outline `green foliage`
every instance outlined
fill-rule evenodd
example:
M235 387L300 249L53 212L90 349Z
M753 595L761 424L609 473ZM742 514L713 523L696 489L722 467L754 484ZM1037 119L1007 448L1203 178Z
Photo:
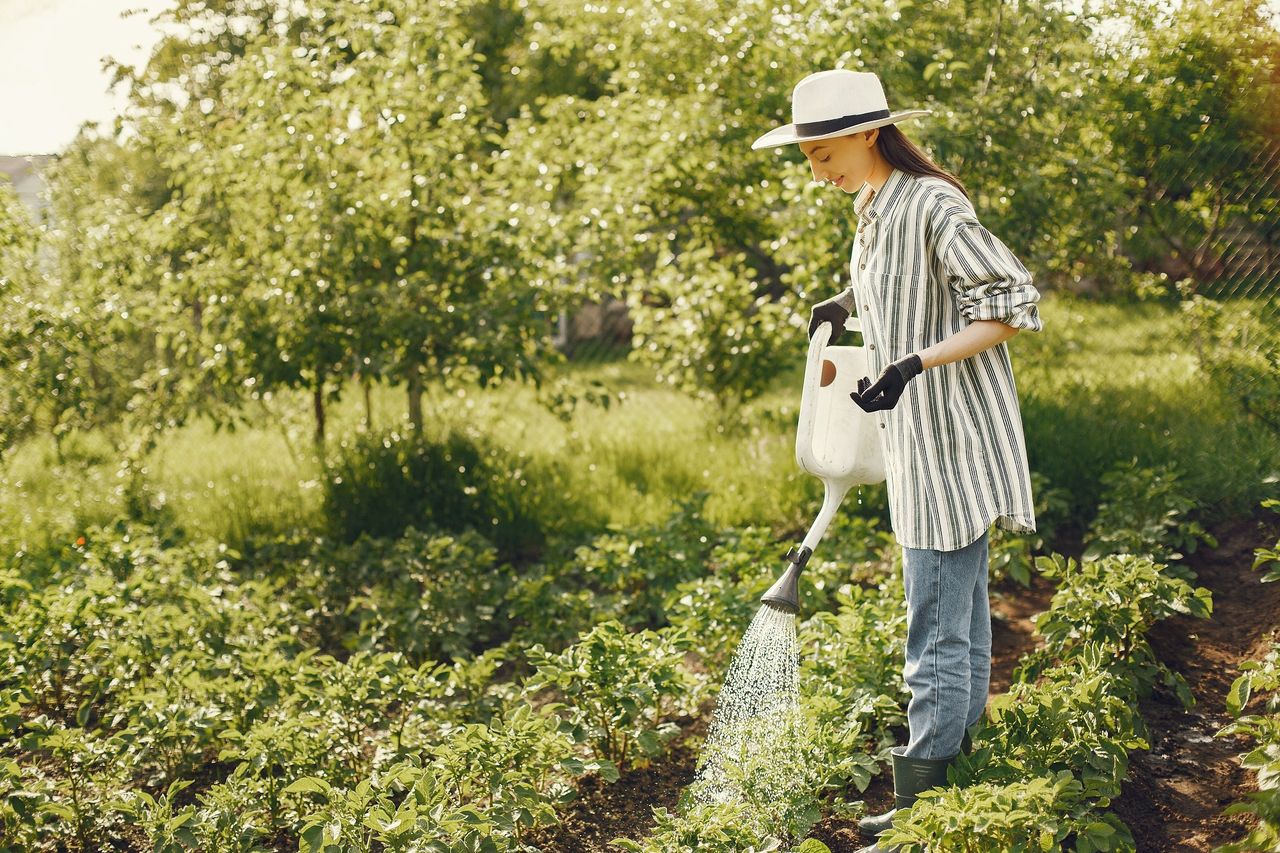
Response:
M1058 526L1067 519L1070 505L1068 491L1050 486L1047 476L1031 470L1030 477L1035 503L1035 516L1037 529L1036 533L1014 533L993 525L989 545L989 567L992 583L1008 576L1026 588L1030 586L1033 569L1033 556L1035 552L1045 550L1048 542L1052 540Z
M1241 663L1241 675L1235 679L1226 698L1226 709L1235 719L1216 732L1216 737L1245 736L1253 740L1255 747L1240 758L1241 766L1254 771L1259 790L1252 792L1243 800L1231 804L1223 811L1224 815L1251 814L1258 820L1245 838L1215 848L1213 853L1240 853L1280 849L1280 642L1273 642L1270 649L1262 660ZM1269 694L1259 713L1244 713L1254 692Z
M383 538L400 536L407 527L437 528L452 532L474 529L488 536L507 558L543 547L549 535L573 535L595 521L590 510L558 491L555 473L522 457L518 458L476 433L451 432L438 440L424 434L391 432L358 434L349 440L330 467L324 486L323 511L332 537L352 542L362 534Z
M148 529L129 525L86 530L85 542L58 553L27 557L19 564L35 578L46 578L39 590L17 600L6 614L6 632L0 635L1 685L20 683L31 693L36 709L66 721L81 719L88 711L137 686L198 643L211 650L224 649L233 625L254 625L256 613L234 616L234 606L208 588L229 577L227 563L217 547L207 544L169 548Z
M200 806L197 813L198 820L196 831L202 847L232 853L258 853L269 840L268 832L256 803L246 802L238 785L232 782L220 782L214 784L198 795Z
M387 649L402 652L417 665L432 659L456 658L478 652L506 638L506 627L500 613L512 580L513 569L500 563L495 548L481 534L465 528L453 535L410 528L397 538L372 538L364 535L349 545L320 545L301 562L286 566L298 583L289 596L305 609L315 609L326 618L313 626L326 646L351 650Z
M1239 405L1248 416L1259 420L1274 430L1280 430L1280 337L1273 323L1263 319L1264 314L1275 314L1274 305L1269 311L1266 305L1225 304L1194 293L1182 303L1183 316L1201 369L1209 384L1220 390L1222 397Z
M1014 683L1007 693L991 698L987 718L974 735L975 748L968 757L958 757L951 772L956 784L965 786L980 782L1007 784L1038 777L1049 778L1066 771L1078 779L1081 795L1104 804L1120 794L1121 783L1126 777L1129 750L1148 748L1145 725L1140 717L1133 688L1125 677L1108 668L1109 658L1101 647L1088 645L1075 657L1062 664L1045 669L1036 683Z
M231 729L221 732L221 738L226 744L218 754L218 760L234 762L234 767L227 781L236 785L238 795L264 816L268 829L272 831L296 824L301 804L295 793L286 791L290 779L300 775L319 775L346 780L353 778L355 774L347 772L352 750L360 750L361 744L344 742L341 730L324 724L323 715L288 707L271 710L246 730Z
M133 789L125 792L116 808L128 816L133 824L144 831L149 847L156 853L181 853L198 847L199 842L191 824L196 815L195 806L175 807L174 799L183 790L193 784L191 780L174 780L158 799L144 790Z
M567 700L566 719L576 743L590 743L596 757L622 767L644 766L664 751L664 744L678 734L678 726L665 720L668 713L679 710L692 685L691 675L682 665L690 641L680 629L630 631L615 619L598 624L573 645L558 654L548 652L540 643L527 650L527 658L538 671L525 682L525 690L534 691L552 688Z
M1253 853L1280 850L1280 788L1272 788L1248 793L1245 801L1231 804L1223 811L1224 815L1249 814L1257 817L1258 823L1245 838L1215 847L1212 853Z
M669 594L665 605L671 625L687 633L701 654L701 662L709 670L711 682L718 681L727 671L733 653L759 607L758 596L747 596L742 585L734 582L722 574L714 574L681 583Z
M900 576L896 575L880 587L855 587L837 592L838 609L834 612L818 612L802 624L799 637L801 690L805 695L826 696L851 712L870 701L888 705L894 711L875 715L877 723L887 729L904 721L895 706L904 704L909 694L901 678L901 662L906 640L906 613L900 597Z
M1147 555L1158 562L1171 563L1184 557L1182 551L1194 552L1200 540L1215 548L1218 541L1199 524L1188 516L1202 505L1184 489L1177 466L1168 464L1156 467L1140 467L1137 458L1117 464L1101 477L1105 490L1096 516L1085 538L1086 547L1082 558L1087 561L1102 555L1127 553Z
M1137 458L1142 467L1161 471L1175 465L1181 490L1198 498L1204 522L1248 515L1263 497L1275 496L1268 480L1280 464L1280 450L1274 430L1213 393L1198 365L1178 311L1153 303L1108 304L1059 293L1051 297L1058 324L1047 325L1043 335L1017 336L1009 343L1016 365L1022 415L1031 466L1069 493L1071 529L1087 529L1096 516L1103 490L1101 478L1121 462Z
M1252 569L1257 569L1270 566L1260 579L1263 583L1280 580L1280 541L1273 547L1262 547L1255 550L1255 558ZM1280 512L1280 499L1271 498L1263 501L1261 506L1269 508L1276 512Z
M626 839L614 839L610 845L632 853L765 853L778 850L781 845L780 839L770 836L760 838L752 809L745 802L692 804L685 813L674 814L664 807L654 808L655 826L651 834L641 842Z
M708 520L703 509L708 491L679 496L674 507L658 522L626 532L611 524L609 532L596 535L587 544L573 545L549 555L545 564L528 569L514 582L506 610L516 638L560 647L597 622L614 619L633 627L659 628L668 623L668 592L686 581L707 576L710 555L721 535Z
M1273 694L1268 698L1267 710L1271 713L1280 713L1280 643L1274 643L1266 656L1261 661L1245 661L1240 666L1242 674L1234 680L1226 698L1226 710L1234 717L1240 717L1254 692L1265 692Z
M889 726L905 722L902 705L906 694L892 662L905 641L905 615L902 611L899 576L894 573L877 586L842 585L832 594L840 608L835 613L819 611L799 626L801 704L767 720L749 723L758 730L741 741L739 750L721 763L725 777L707 790L697 782L682 793L679 816L672 816L666 830L643 843L677 845L698 829L690 823L707 817L707 801L720 802L715 788L721 783L737 793L736 802L747 803L751 834L736 839L739 848L802 838L820 816L823 807L848 809L841 796L850 789L865 790L877 766L866 747L871 736L886 737ZM740 551L717 552L726 559L719 567L732 576ZM699 841L713 846L726 840L716 837ZM750 576L743 571L743 586Z
M1147 748L1145 726L1139 714L1138 700L1159 676L1190 706L1193 700L1182 678L1156 659L1145 636L1152 623L1178 612L1208 617L1212 603L1207 589L1193 588L1184 577L1170 577L1162 564L1126 553L1080 563L1058 554L1036 558L1037 569L1060 584L1049 609L1034 620L1045 645L1023 656L1009 692L990 701L987 718L976 729L972 753L958 756L948 771L949 786L925 792L911 808L904 811L880 840L905 852L986 850L990 844L1004 850L1134 851L1133 835L1116 815L1096 813L1116 796L1127 773L1129 750Z
M1083 853L1098 851L1135 851L1133 836L1118 818L1111 814L1095 815L1079 784L1066 770L1053 775L1027 778L1005 783L985 782L963 788L953 787L923 792L916 804L879 839L880 843L906 853L977 853L995 849L1017 853L1070 849Z
M727 799L747 803L757 839L763 840L775 835L783 839L802 839L821 816L822 799L829 793L843 791L852 786L864 791L876 769L876 761L863 749L865 738L863 729L872 709L864 700L849 709L833 696L804 696L798 706L773 712L766 718L745 723L757 731L742 739L733 753L722 758L724 775L708 788L696 780L680 797L686 817L694 803ZM732 795L720 794L723 785Z
M1255 293L1274 292L1273 272L1231 257L1240 244L1239 228L1274 234L1276 219L1270 200L1260 204L1256 177L1274 148L1272 123L1280 107L1274 89L1261 82L1270 77L1280 39L1265 3L1254 0L1194 0L1172 7L1140 1L1109 4L1132 29L1128 45L1104 42L1111 61L1096 106L1113 119L1100 130L1117 156L1112 165L1120 178L1108 192L1117 202L1101 219L1124 225L1116 240L1137 269L1167 269L1210 296L1232 295L1248 288Z
M559 730L557 718L520 703L491 726L473 725L454 731L436 754L423 764L414 758L390 764L352 787L339 787L318 776L298 778L285 790L315 802L307 811L300 829L300 850L320 853L335 844L348 851L473 851L479 853L534 850L523 840L530 830L557 821L556 811L576 795L566 780L587 770L587 764L571 756L572 744Z
M32 218L9 180L0 180L0 364L24 373L25 382L6 375L0 383L0 459L11 453L19 440L33 433L38 426L36 419L40 390L47 389L53 352L53 344L59 334L55 320L41 303L36 267L37 233Z
M1041 573L1059 584L1048 610L1035 617L1036 630L1045 640L1044 646L1024 656L1014 673L1015 680L1030 680L1053 661L1065 661L1083 654L1094 644L1101 649L1110 666L1134 680L1142 696L1159 680L1175 691L1187 708L1195 701L1182 677L1157 659L1145 635L1151 624L1175 614L1186 614L1208 619L1212 610L1212 597L1208 588L1191 586L1183 577L1170 576L1165 565L1146 558L1122 553L1080 563L1057 554L1036 558L1036 564Z
M8 772L9 784L17 783L7 798L17 816L24 818L23 832L34 826L39 838L72 848L85 850L98 849L109 834L118 829L119 815L115 812L116 794L129 782L128 767L118 760L124 752L126 737L118 735L100 736L81 727L65 725L43 713L24 721L24 731L18 743L25 753L24 760L32 779L19 779L28 774Z
M744 252L723 260L708 246L687 248L678 255L663 251L641 297L628 301L634 320L632 357L654 368L659 381L669 383L683 391L708 398L721 405L720 422L727 425L734 421L740 405L766 390L779 370L794 359L796 353L785 345L800 338L800 330L787 319L795 313L796 307L757 294L754 271L742 268L746 260Z

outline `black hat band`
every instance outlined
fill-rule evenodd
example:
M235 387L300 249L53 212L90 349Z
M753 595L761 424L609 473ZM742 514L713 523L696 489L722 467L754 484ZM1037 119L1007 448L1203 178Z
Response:
M888 108L865 113L844 116L832 119L813 122L795 123L796 132L803 136L813 136L831 133L866 122L891 117Z

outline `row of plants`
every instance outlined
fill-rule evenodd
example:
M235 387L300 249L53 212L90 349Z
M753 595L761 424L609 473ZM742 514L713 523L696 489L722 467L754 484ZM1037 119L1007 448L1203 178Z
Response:
M729 783L741 798L727 802L707 802L697 795L697 784L684 789L675 810L656 806L654 831L642 840L619 838L612 843L620 849L650 853L683 853L687 851L766 851L804 837L825 811L854 812L861 806L844 798L853 789L864 791L877 770L876 754L892 745L891 727L904 725L906 693L895 662L901 658L906 635L906 615L902 603L901 574L889 557L881 564L876 583L847 583L837 590L835 610L815 612L796 626L801 654L799 672L800 703L784 724L771 729L768 743L741 756L740 762L726 768ZM745 598L746 589L728 591L735 599Z
M448 849L519 849L530 830L553 823L585 772L613 776L661 757L678 731L672 721L692 719L713 695L782 550L770 530L750 528L713 532L690 501L661 526L629 536L613 530L564 558L513 572L479 534L407 531L397 540L360 539L348 544L283 537L243 554L212 544L174 543L137 524L95 530L55 554L18 554L4 569L0 749L0 825L21 849L96 849L106 839L231 850L300 839L322 845L343 826L361 826L365 844L393 845L417 809ZM839 519L803 578L804 636L809 749L831 773L796 798L765 798L794 837L821 811L809 792L842 789L876 767L861 748L901 720L902 689L886 663L899 657L891 613L902 597L884 578L894 540L872 520L850 515Z
M906 621L899 546L885 533L877 558L850 567L850 579L837 592L835 610L813 609L805 588L816 577L812 565L801 577L801 612L813 614L798 625L800 703L783 725L771 727L770 749L748 756L728 773L740 799L710 803L698 795L697 783L683 791L675 810L654 808L654 830L642 840L614 838L613 846L638 853L759 853L793 847L800 853L817 853L827 848L818 840L804 837L823 814L855 816L865 811L865 804L851 795L863 792L897 740L891 729L904 725L908 692L900 676ZM1008 577L1025 586L1030 583L1032 554L1051 539L1068 503L1064 495L1036 473L1038 516L1043 519L1039 532L1019 535L995 528L989 545L994 579ZM691 600L704 615L726 606L754 609L756 589L720 587L715 594ZM740 617L723 637L722 649L732 649L742 634ZM822 552L846 535L839 530L824 537ZM819 559L817 586L822 587L821 572L831 564ZM689 588L705 589L706 579L689 584Z
M888 845L901 844L901 852L1070 849L1082 853L1136 849L1131 831L1107 806L1120 793L1131 750L1148 748L1148 732L1139 712L1139 701L1159 685L1174 692L1188 709L1195 701L1182 677L1157 659L1146 636L1152 624L1179 613L1208 619L1213 608L1210 591L1193 585L1194 573L1177 561L1202 542L1217 543L1187 515L1197 506L1180 488L1176 469L1144 468L1131 461L1117 465L1104 478L1104 498L1087 535L1082 562L1056 554L1035 558L1040 573L1058 584L1049 608L1035 617L1036 632L1044 642L1020 659L1010 691L991 700L986 717L974 732L974 751L957 759L948 774L950 786L924 793L881 839Z
M1104 811L1125 777L1129 750L1146 747L1146 732L1137 704L1158 682L1172 687L1188 703L1192 700L1181 677L1156 660L1144 635L1153 623L1178 611L1208 617L1211 606L1208 590L1192 587L1190 571L1173 563L1156 561L1151 553L1172 560L1213 538L1185 517L1196 505L1179 490L1176 469L1144 469L1131 462L1117 466L1105 477L1106 496L1086 537L1088 558L1080 563L1056 553L1035 558L1035 568L1059 585L1050 608L1035 621L1045 646L1023 657L1009 693L993 699L983 723L976 729L974 752L954 763L949 787L931 793L903 815L885 842L909 851L1051 849L1066 842L1078 851L1134 849L1132 836L1119 818ZM740 768L743 801L710 804L682 795L679 814L656 808L656 828L645 841L614 840L617 847L633 851L767 851L803 838L806 823L786 822L797 801L834 815L858 814L864 806L834 797L823 803L820 776L805 758L820 766L842 756L825 753L808 708L850 702L871 721L901 721L896 669L877 638L884 627L863 624L844 635L849 647L880 654L879 708L860 705L839 690L847 667L802 630L806 669L821 676L803 682L801 723L790 732L797 748L778 747L768 764L776 765L778 754L800 757L790 771L793 789L778 789L777 766ZM881 591L897 597L879 604L899 613L901 592L886 581ZM818 839L804 839L792 850L814 853L827 849ZM814 623L849 617L844 609L839 617L817 613ZM869 610L864 598L856 610ZM1143 490L1142 483L1164 485Z
M705 712L723 680L736 639L741 637L772 577L763 567L776 563L781 549L768 530L749 528L721 532L693 578L670 585L644 584L645 577L663 579L662 566L637 560L635 545L596 552L605 559L581 561L605 604L596 611L607 616L558 652L538 642L522 651L529 670L501 716L471 727L465 749L442 749L427 769L416 756L380 770L353 788L340 789L319 778L297 780L297 789L311 794L314 806L306 816L302 850L321 850L335 844L350 850L432 849L478 851L537 850L530 836L556 824L575 796L574 782L585 773L597 773L608 782L664 758L686 725ZM820 791L867 785L875 765L862 748L868 739L884 739L886 727L902 721L901 699L885 660L892 660L906 628L891 583L870 589L850 582L848 544L840 558L816 561L802 584L802 598L816 612L805 628L805 639L822 652L805 661L802 678L829 686L827 700L806 706L804 747L812 758L805 766L824 768L820 779L809 778L807 790ZM756 822L785 826L801 836L820 814L815 799L779 798L776 790L755 798ZM887 542L861 518L844 520L845 541L860 549ZM510 718L537 728L529 742L542 738L543 752L514 752L510 747ZM464 762L472 775L448 791L432 787L433 799L422 793L424 773L435 780L460 776L449 760ZM624 613L660 618L665 624L655 629L627 626L611 608L626 603ZM673 549L665 561L688 562L690 553ZM743 767L746 779L758 777Z
M11 556L0 572L0 830L13 849L100 849L110 842L171 849L239 850L323 840L357 812L368 845L422 836L401 817L379 825L376 814L419 808L449 849L515 849L528 829L548 823L584 772L612 777L659 755L674 736L673 719L691 719L722 676L731 637L741 634L782 550L770 530L750 528L713 532L697 510L698 494L661 525L633 535L612 531L562 557L515 571L479 533L407 530L399 539L336 543L324 538L277 537L241 554L216 543L180 543L145 525L126 522L91 529L63 548ZM814 562L803 588L807 608L831 610L844 573L889 539L873 519L843 519L831 559Z
M289 578L246 576L233 570L225 552L213 544L164 544L143 526L93 530L57 555L22 555L0 570L0 829L7 848L18 850L96 850L121 843L166 849L185 840L195 849L247 849L295 828L305 801L288 788L293 780L310 774L353 786L391 756L428 752L455 730L488 718L512 698L513 685L494 676L507 648L453 661L412 661L400 650L360 649L334 656L313 646L316 611L298 608Z
M823 590L831 587L830 571L850 556L842 554L811 564L801 580L801 611L814 614L797 628L803 656L800 669L802 700L782 739L767 752L734 767L733 780L746 803L702 803L687 788L675 811L655 808L655 830L646 840L614 839L621 849L652 851L699 850L717 851L776 850L789 841L802 838L823 813L857 814L864 806L843 798L853 789L863 792L878 767L874 754L883 761L894 741L889 728L905 723L906 692L894 661L901 657L906 627L898 549L890 533L880 532L849 567L845 583L836 590L836 609L828 609ZM672 623L686 625L701 635L711 677L705 682L712 696L764 588L773 577L760 575L758 562L739 566L748 572L736 578L723 571L705 574L679 585L670 600ZM1037 474L1039 509L1046 521L1039 533L1020 536L997 530L992 540L993 569L998 578L1007 575L1026 586L1030 579L1030 553L1045 543L1066 500ZM846 520L838 520L823 545L857 541Z
M824 540L821 557L810 562L800 580L800 612L812 614L796 627L801 654L799 673L801 702L768 750L746 758L731 769L731 779L746 804L700 802L693 786L682 793L676 809L654 808L655 830L643 840L620 838L612 842L621 849L652 851L724 851L773 850L803 837L824 812L855 814L864 806L845 797L853 790L864 791L895 740L890 729L905 724L906 690L899 673L906 623L899 548L891 533L856 515L836 517ZM769 568L779 547L767 531L752 528L725 534L735 547L714 552L705 572L678 584L664 596L663 611L670 625L692 640L703 678L697 682L703 693L694 704L704 708L716 694L736 648L759 605L758 597L775 578ZM998 530L991 543L1001 573L1028 584L1030 552L1043 544L1066 501L1036 474L1043 489L1039 509L1048 521L1039 534L1017 535ZM581 683L559 685L569 692L583 689Z
M1280 850L1280 641L1273 638L1270 650L1259 660L1246 661L1240 667L1242 672L1233 682L1226 698L1226 710L1234 719L1215 734L1220 737L1244 735L1253 741L1254 748L1240 757L1241 766L1254 771L1258 790L1249 794L1246 799L1229 805L1223 814L1251 814L1258 822L1243 839L1216 847L1214 853L1248 853ZM1280 541L1273 546L1256 549L1253 569L1264 569L1263 583L1280 580ZM1261 505L1280 512L1280 499L1266 499ZM1249 713L1251 699L1261 699L1257 709Z

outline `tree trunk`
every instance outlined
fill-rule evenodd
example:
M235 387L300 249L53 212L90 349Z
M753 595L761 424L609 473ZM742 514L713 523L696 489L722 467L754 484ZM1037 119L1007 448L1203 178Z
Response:
M322 376L318 381L313 393L313 408L315 419L315 426L314 441L317 451L323 459L323 453L325 434L324 381Z
M422 395L423 391L422 384L421 367L416 364L412 364L409 369L408 382L408 403L410 428L415 431L421 431L422 423Z
M365 430L372 430L371 397L371 381L367 374L361 372L360 376L363 392L365 414L364 421Z

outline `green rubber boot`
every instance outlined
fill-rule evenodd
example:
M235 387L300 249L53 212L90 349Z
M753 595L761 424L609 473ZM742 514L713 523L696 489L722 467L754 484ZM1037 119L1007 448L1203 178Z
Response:
M891 826L892 818L898 808L909 804L899 803L899 760L911 761L915 759L904 759L893 753L893 763L895 794L895 807L887 812L877 815L870 815L860 819L858 825L861 832L868 837L876 837ZM962 738L961 752L968 756L972 747L972 739L967 728ZM945 768L955 758L946 760L941 772L941 780L938 784L945 784L946 780ZM925 790L938 785L930 785L918 790ZM914 793L911 797L911 803L915 798Z
M878 831L882 832L892 824L892 817L898 810L908 808L916 802L919 793L946 784L946 770L956 756L940 759L921 759L904 757L893 750L892 757L895 797L895 808L884 817L889 818ZM881 847L878 841L857 851L857 853L892 853L897 847Z

